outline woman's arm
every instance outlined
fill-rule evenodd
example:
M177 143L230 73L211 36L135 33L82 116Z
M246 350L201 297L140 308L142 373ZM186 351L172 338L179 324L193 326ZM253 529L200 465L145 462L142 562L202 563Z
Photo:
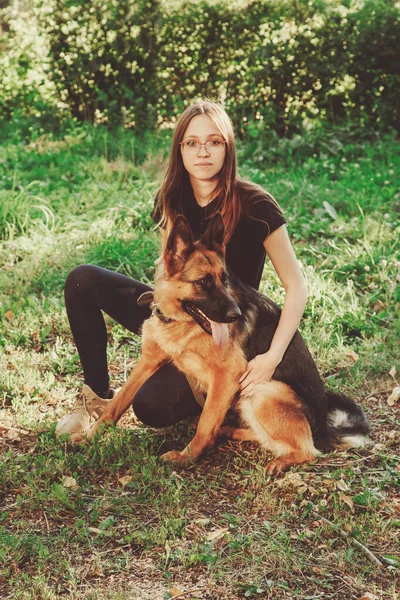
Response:
M242 390L252 385L270 380L276 368L279 364L292 338L298 327L303 314L307 298L306 284L287 233L286 226L282 225L269 236L264 242L265 249L281 281L286 293L281 315L278 325L271 343L270 349L264 354L259 355L249 362L247 371L243 374L240 381Z

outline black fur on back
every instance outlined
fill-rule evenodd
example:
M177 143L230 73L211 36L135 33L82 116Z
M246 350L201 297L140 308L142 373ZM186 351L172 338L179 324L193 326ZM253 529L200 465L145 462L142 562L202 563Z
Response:
M294 336L272 378L281 381L291 387L303 403L312 432L315 445L321 449L329 447L331 443L347 433L366 434L369 430L368 424L362 411L351 398L326 389L311 355L298 330ZM281 310L275 303L252 288L244 284L237 278L231 275L230 281L233 294L242 314L236 323L239 335L244 335L248 332L244 345L247 361L258 355L268 351L280 318ZM328 425L328 413L336 409L342 410L348 414L351 425L339 430Z

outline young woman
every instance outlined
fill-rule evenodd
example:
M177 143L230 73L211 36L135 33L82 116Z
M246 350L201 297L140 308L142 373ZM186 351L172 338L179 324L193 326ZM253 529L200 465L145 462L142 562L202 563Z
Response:
M237 175L235 145L232 125L226 111L217 103L200 101L188 107L180 117L175 130L169 164L164 180L156 198L153 218L159 226L163 240L167 236L177 214L184 214L191 225L195 239L199 239L206 229L210 218L220 210L226 229L226 265L247 284L258 290L267 253L286 291L281 317L269 351L251 360L241 378L240 385L242 389L271 379L287 348L299 324L306 302L305 282L289 240L282 212L272 196L258 186ZM139 333L141 325L151 312L147 306L137 306L137 298L150 287L123 275L91 265L82 265L75 268L68 276L65 287L65 299L68 317L83 369L85 383L72 412L57 423L56 434L73 433L87 429L101 414L111 396L106 356L107 336L102 310L133 333ZM167 365L154 374L142 387L133 399L133 408L139 420L153 427L167 427L187 417L200 415L201 409L185 376L174 367Z

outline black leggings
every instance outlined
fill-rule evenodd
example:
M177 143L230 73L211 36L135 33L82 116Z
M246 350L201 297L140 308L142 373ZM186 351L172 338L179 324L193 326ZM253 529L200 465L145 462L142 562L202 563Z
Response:
M109 379L106 350L107 344L107 333L102 310L130 331L138 335L143 321L150 316L151 312L148 306L137 306L137 298L151 287L115 272L91 265L81 265L72 270L65 283L65 300L69 322L82 365L85 383L101 397L107 398L109 391ZM175 424L181 420L201 413L201 408L194 396L186 377L172 365L166 365L160 369L144 383L135 396L132 406L138 418L146 424L155 427L165 427Z

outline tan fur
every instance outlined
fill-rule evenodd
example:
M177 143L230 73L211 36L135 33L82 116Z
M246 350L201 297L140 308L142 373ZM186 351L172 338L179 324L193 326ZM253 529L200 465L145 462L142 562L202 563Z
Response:
M293 465L313 461L319 453L314 446L310 427L303 410L302 404L292 389L284 383L276 381L257 385L249 394L242 397L238 407L243 419L254 433L256 438L262 446L273 453L277 458L269 463L266 470L270 474L284 470Z
M172 276L167 274L164 263L159 263L155 288L155 301L165 316L174 320L170 323L164 323L154 314L143 325L143 342L142 355L122 389L110 403L102 416L87 433L86 438L92 438L102 424L116 423L132 402L137 391L154 372L168 361L172 362L178 369L194 378L207 396L194 438L183 451L170 451L162 457L166 460L182 463L196 460L206 448L212 446L219 432L224 418L239 388L239 379L246 368L247 362L242 348L243 340L238 340L234 323L229 325L230 338L228 343L221 347L216 346L212 336L208 334L182 309L180 298L195 298L195 288L190 282L200 278L212 268L217 280L221 276L224 266L216 253L202 249L193 252L182 271ZM238 408L249 429L235 430L224 428L220 432L235 439L256 439L277 457L267 467L267 472L276 473L293 465L313 460L318 453L313 444L310 428L299 400L287 385L276 381L259 385L238 401ZM250 330L243 334L250 335Z

